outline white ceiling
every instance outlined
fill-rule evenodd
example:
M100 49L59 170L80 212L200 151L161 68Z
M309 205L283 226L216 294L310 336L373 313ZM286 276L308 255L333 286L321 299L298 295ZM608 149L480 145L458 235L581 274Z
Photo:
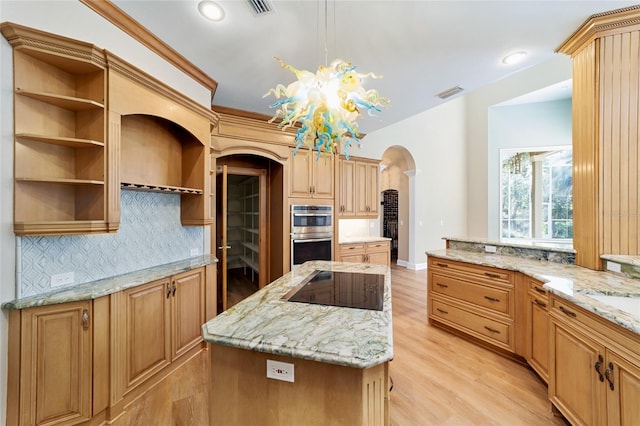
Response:
M294 67L315 72L318 66L326 64L324 48L326 43L328 63L337 57L352 62L360 73L374 72L384 77L380 80L367 80L365 88L378 90L381 95L390 99L391 103L377 118L365 117L360 123L360 130L367 133L396 122L442 103L435 95L456 85L463 87L466 93L518 71L550 59L556 48L578 28L590 15L632 5L638 1L557 1L553 0L441 1L328 0L325 24L325 0L273 1L275 13L255 17L246 0L218 0L227 13L225 19L218 23L206 20L198 14L198 0L111 0L119 7L209 75L219 83L213 104L272 115L269 105L275 99L261 97L272 87L293 82L295 77L272 59L275 55ZM530 53L522 63L506 67L500 62L507 53L524 49Z

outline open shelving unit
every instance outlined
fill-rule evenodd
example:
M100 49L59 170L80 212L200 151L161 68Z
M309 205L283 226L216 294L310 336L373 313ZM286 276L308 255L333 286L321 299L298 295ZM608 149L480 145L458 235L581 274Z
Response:
M105 184L107 173L106 142L106 73L104 65L93 46L81 43L65 52L21 45L14 48L15 176L14 230L17 235L32 235L100 232L108 231L107 206L108 191Z
M231 246L228 256L228 269L243 268L245 275L250 273L252 282L256 280L259 273L259 230L260 224L259 197L259 176L230 175L228 189L229 194L227 223L228 241Z

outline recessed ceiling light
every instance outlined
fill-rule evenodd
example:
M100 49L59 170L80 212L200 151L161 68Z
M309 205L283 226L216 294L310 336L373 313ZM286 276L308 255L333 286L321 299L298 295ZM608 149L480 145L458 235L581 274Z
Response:
M512 65L519 62L524 59L527 55L527 52L523 51L519 51L510 54L506 56L502 59L502 63L508 65Z
M217 3L213 1L205 0L207 1L201 1L198 5L198 9L201 14L206 18L213 21L220 21L224 19L225 15L224 9Z

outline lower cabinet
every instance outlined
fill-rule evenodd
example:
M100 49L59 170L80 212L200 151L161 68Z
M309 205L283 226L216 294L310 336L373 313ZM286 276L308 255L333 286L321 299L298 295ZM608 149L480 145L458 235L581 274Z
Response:
M628 331L593 314L563 299L550 295L549 325L550 329L549 397L554 406L574 425L640 425L640 343L636 337L629 335Z
M549 300L547 291L543 287L543 283L530 278L525 279L527 289L525 305L526 326L525 335L525 358L529 364L545 382L548 382L548 364L549 356L548 333L548 320Z
M512 353L516 352L515 301L515 273L508 271L460 262L429 258L427 292L429 320L433 323L445 325L472 336L493 346Z
M64 303L9 311L7 425L72 425L108 421L117 417L128 403L161 379L202 347L201 327L205 320L205 282L205 268L199 268L92 300Z
M343 262L358 263L380 264L390 266L390 245L389 241L378 241L374 242L339 244L339 260Z
M100 336L94 341L94 301L82 301L54 305L30 308L19 311L10 311L8 391L7 408L7 424L16 425L72 425L91 420L93 408L93 387L94 343L97 346L96 354L100 353ZM95 363L99 366L103 364L99 360ZM99 396L102 389L96 389ZM102 303L106 298L95 302Z

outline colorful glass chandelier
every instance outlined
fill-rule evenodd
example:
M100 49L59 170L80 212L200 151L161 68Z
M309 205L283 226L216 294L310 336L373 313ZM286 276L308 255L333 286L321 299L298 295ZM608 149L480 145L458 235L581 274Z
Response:
M380 96L376 90L365 90L362 84L366 78L382 78L372 73L362 74L355 71L355 66L343 60L335 60L328 66L320 66L315 74L309 71L297 69L274 57L286 69L291 71L298 79L287 86L280 84L266 93L264 97L272 94L278 99L270 108L278 108L270 123L281 118L278 127L284 130L299 123L299 128L296 134L294 155L301 146L317 151L318 158L323 153L332 154L339 151L341 145L344 153L348 159L350 146L354 143L360 144L357 121L365 110L368 115L374 115L389 103L388 99Z

